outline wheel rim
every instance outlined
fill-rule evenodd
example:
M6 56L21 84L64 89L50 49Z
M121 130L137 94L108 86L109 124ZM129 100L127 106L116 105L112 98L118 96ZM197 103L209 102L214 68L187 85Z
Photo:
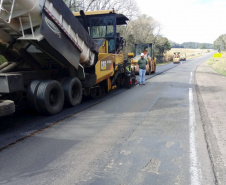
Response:
M73 99L74 100L78 100L80 96L79 86L75 84L72 86L71 93L71 95Z
M51 107L55 107L58 103L59 96L59 92L58 89L55 88L51 90L49 94L49 103Z

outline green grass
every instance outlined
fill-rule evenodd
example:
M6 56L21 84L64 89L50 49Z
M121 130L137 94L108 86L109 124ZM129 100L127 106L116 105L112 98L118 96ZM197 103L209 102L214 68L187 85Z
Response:
M226 76L226 53L225 54L224 52L222 57L223 58L215 59L212 58L208 60L207 64L213 68L216 72L222 75Z
M7 61L4 56L0 55L0 65Z

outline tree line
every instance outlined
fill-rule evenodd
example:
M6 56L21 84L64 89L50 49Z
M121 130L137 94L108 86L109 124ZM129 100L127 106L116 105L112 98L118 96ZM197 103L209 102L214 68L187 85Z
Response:
M156 46L154 51L155 56L162 56L166 51L172 49L169 40L165 37L161 35L161 25L152 17L142 14L141 13L135 0L77 0L64 0L68 7L73 11L86 10L84 11L105 10L110 10L114 9L117 12L123 13L125 15L130 19L127 26L119 26L117 28L121 35L126 41L126 46L124 49L125 55L129 52L134 52L135 48L135 44L146 43L152 43Z
M173 48L184 48L199 49L213 49L213 44L209 43L205 43L191 42L184 42L181 44L175 43L177 42L170 41L172 49Z

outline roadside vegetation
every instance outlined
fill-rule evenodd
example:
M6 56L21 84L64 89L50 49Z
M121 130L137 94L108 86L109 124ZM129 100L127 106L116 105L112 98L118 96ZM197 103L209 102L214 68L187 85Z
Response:
M214 42L214 48L218 50L220 52L221 51L225 51L226 49L226 34L223 34L219 36Z
M214 49L219 50L217 51L222 53L222 58L217 58L213 59L213 58L208 61L208 65L212 67L216 72L225 76L226 76L226 34L223 34L219 36L214 42Z
M222 52L222 58L216 58L212 59L214 58L209 59L207 63L208 63L208 65L212 67L216 72L225 76L226 76L226 52Z
M5 56L4 58L1 54L0 56L0 65L4 63L5 62L6 62Z

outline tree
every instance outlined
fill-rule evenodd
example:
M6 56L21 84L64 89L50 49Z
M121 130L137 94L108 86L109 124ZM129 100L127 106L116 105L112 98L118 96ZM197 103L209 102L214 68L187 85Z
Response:
M123 13L125 15L129 18L131 19L137 17L139 14L139 10L135 0L123 0L125 1L119 0L64 0L64 1L69 8L73 11L77 11L82 10L86 11L105 10L110 10L114 9L117 12Z
M150 17L146 15L142 15L137 18L130 21L127 26L120 30L121 35L125 38L127 42L127 46L124 53L133 52L135 48L135 44L144 43L153 43L155 39L154 31L159 27L159 23L151 17Z
M162 54L166 49L170 48L170 44L168 40L164 37L160 37L161 35L161 27L159 23L155 19L151 17L146 15L142 15L138 16L139 14L139 10L135 0L123 0L125 1L119 0L65 0L66 3L71 9L74 5L74 8L82 9L86 11L101 10L109 10L113 9L117 12L123 13L125 15L130 19L127 26L117 26L117 30L126 41L127 45L124 50L126 56L128 52L133 52L135 48L135 44L144 43L153 43L160 46L157 47L159 52Z
M224 34L220 36L214 41L214 48L219 50L220 51L226 50L226 34Z
M131 19L139 15L139 10L137 4L135 0L98 0L81 0L82 3L81 3L83 7L81 7L82 9L86 11L103 10L111 10L113 9L118 12L122 13Z
M171 45L170 42L166 37L158 36L155 43L155 55L159 56L163 56L163 54L167 51L171 49Z
M81 6L81 2L77 0L64 0L65 4L70 8L70 10L74 12L75 11L79 11Z
M124 28L122 32L120 32L126 40L127 42L127 46L124 51L126 55L129 52L133 52L135 48L135 44L146 43L153 43L155 46L154 55L157 56L163 56L164 52L171 49L171 46L169 41L166 37L162 37L161 34L161 27L159 23L153 18L149 16L145 15L140 15L137 19L131 20L126 28Z
M206 47L202 49L213 49L213 44L209 43L205 43L191 42L185 42L181 44L176 43L172 41L170 41L172 49L173 48L187 48L198 49L202 47Z
M207 44L203 43L200 45L200 49L206 49L206 45Z
M172 48L183 48L185 47L181 44L175 43L177 42L170 41L171 47Z

